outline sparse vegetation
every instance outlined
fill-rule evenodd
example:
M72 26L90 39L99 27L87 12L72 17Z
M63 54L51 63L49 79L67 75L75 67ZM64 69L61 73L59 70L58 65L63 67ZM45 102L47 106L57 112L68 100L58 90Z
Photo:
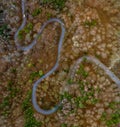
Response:
M85 21L84 24L85 27L93 27L97 25L98 24L97 20L94 19L90 21L88 20Z
M67 127L67 124L63 123L62 125L61 123L61 127Z
M111 113L110 119L106 120L106 125L109 127L113 127L111 126L116 125L120 123L120 111L118 111L114 112L112 115Z
M30 33L31 30L32 32L33 28L33 24L32 23L28 23L25 28L19 31L18 35L18 39L21 40L24 38L24 35Z
M85 82L84 84L80 84L80 88L79 86L80 90L81 96L79 96L75 98L75 102L77 106L77 107L82 108L84 108L88 105L94 105L99 102L99 100L96 96L95 98L95 91L96 91L93 86L90 86L88 90L89 91L85 91L85 85L87 85Z
M72 79L68 79L67 83L70 85L74 82L73 81Z
M66 0L41 0L43 1L39 1L43 4L48 4L49 6L49 4L53 6L53 8L61 10L61 8L62 10L65 5Z
M32 16L34 17L40 14L42 11L40 8L37 8L33 11Z
M31 63L26 64L28 65L26 66L30 68L35 66L35 64L34 64L30 62Z
M120 105L120 101L118 102L112 101L114 102L110 102L109 104L109 108L114 109L115 109L117 105Z
M85 87L88 86L89 83L83 81L79 81L78 83L80 92L81 95L76 97L74 97L75 96L68 93L69 92L65 92L61 95L61 99L67 99L70 103L72 99L72 97L74 101L71 102L74 103L75 103L76 107L79 108L86 108L87 105L93 105L99 102L99 99L95 97L95 91L99 93L100 91L99 90L94 88L94 87L90 85L88 90L86 91L85 92Z
M52 14L48 12L47 14L46 12L47 19L49 20L52 16Z
M0 35L5 38L8 39L9 37L9 35L10 29L9 29L7 24L3 24L0 28Z
M31 32L33 28L33 24L32 23L28 23L24 29L23 29L26 34L30 32L30 30Z
M16 68L12 68L11 71L12 73L16 73L17 72Z
M84 79L85 78L88 76L88 72L85 71L84 68L83 64L80 64L80 66L78 70L77 69L77 74L81 75Z
M0 110L2 110L1 115L5 116L6 118L10 113L10 109L9 111L10 105L10 97L8 96L6 96L3 100L1 104L0 105Z
M2 116L3 114L6 118L10 113L11 105L12 104L12 100L17 94L20 90L17 88L15 88L14 83L11 79L8 83L7 87L8 95L5 97L0 105L0 109L2 109Z
M20 30L18 34L18 39L21 40L24 38L24 31L22 30Z
M61 100L66 99L69 101L71 101L72 97L73 96L68 93L69 92L64 92L61 96Z
M27 94L27 96L23 102L22 107L24 113L25 123L24 127L41 127L42 123L41 122L36 120L34 116L34 111L32 107L31 100L31 96L32 92L30 90Z
M111 127L115 126L120 123L120 112L119 108L116 107L120 104L120 102L110 102L108 107L115 110L114 111L112 114L107 114L107 112L103 112L101 118L101 120L105 122L107 126L107 127ZM108 118L108 116L109 116L109 117Z
M30 74L30 77L29 82L31 82L37 77L42 77L44 74L42 70L37 71L33 72Z
M16 94L21 90L19 88L15 88L14 83L13 81L9 81L8 84L7 89L10 93L9 97L10 96L12 98L16 96Z

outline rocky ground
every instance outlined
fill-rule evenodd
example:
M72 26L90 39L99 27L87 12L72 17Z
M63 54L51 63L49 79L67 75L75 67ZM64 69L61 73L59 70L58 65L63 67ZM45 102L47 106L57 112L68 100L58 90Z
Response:
M60 5L48 4L35 0L30 0L26 2L27 23L23 31L20 32L18 37L22 45L30 44L44 22L53 17L60 18L64 23L66 28L66 32L63 45L58 69L49 77L42 81L37 90L37 99L38 103L42 108L47 109L51 108L57 104L63 98L62 104L63 104L57 112L49 116L45 116L36 112L32 106L31 99L31 92L33 84L36 80L50 70L55 65L57 54L57 46L60 33L60 29L59 24L55 23L48 25L38 40L36 45L29 52L22 52L17 50L14 41L14 35L22 21L21 6L20 0L7 0L0 2L2 5L1 11L4 9L5 21L6 26L0 24L0 92L1 90L0 99L0 126L3 127L72 127L120 127L120 89L105 73L105 72L96 65L87 61L83 61L77 68L74 78L70 80L69 74L70 68L77 59L85 55L91 55L97 58L120 78L120 15L120 0L66 0L65 5L62 9Z

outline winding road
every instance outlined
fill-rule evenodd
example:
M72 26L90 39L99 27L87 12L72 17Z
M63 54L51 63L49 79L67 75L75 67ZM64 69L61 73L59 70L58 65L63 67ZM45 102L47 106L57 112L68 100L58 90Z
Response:
M23 19L22 22L21 26L19 27L14 36L15 43L17 47L18 50L27 51L33 48L33 47L37 42L38 37L41 35L45 27L49 24L53 22L58 22L60 24L61 28L61 33L58 46L58 54L56 62L54 66L50 71L40 78L33 84L32 95L32 102L34 107L36 111L45 115L48 115L53 113L56 112L61 105L62 101L52 109L48 110L45 110L39 107L38 103L37 105L36 94L36 90L38 86L41 82L44 79L49 76L58 68L59 64L60 54L62 46L63 41L65 34L65 30L64 23L59 19L55 18L49 19L51 20L46 21L40 29L37 35L32 42L32 43L27 46L21 46L18 40L18 35L19 31L23 29L26 24L27 18L26 20L25 7L26 0L21 0L22 16ZM84 57L80 57L75 63L70 70L69 74L71 78L73 78L75 74L76 70L76 66L81 63L84 59L85 58L89 61L93 62L94 63L100 67L100 68L104 70L104 71L118 86L119 88L120 86L120 79L118 79L118 77L112 72L102 63L99 60L92 56L82 56Z

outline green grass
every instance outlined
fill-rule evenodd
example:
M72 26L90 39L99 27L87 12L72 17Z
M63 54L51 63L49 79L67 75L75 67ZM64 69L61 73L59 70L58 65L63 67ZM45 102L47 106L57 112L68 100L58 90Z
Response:
M31 32L29 31L32 31L33 29L33 24L32 23L28 23L24 29L24 31L26 34Z
M88 105L93 105L97 103L98 103L99 99L97 98L95 98L94 94L95 96L95 91L98 92L100 91L96 91L93 86L90 86L87 92L85 90L85 86L89 85L88 84L87 82L79 81L78 83L81 96L79 96L75 98L74 99L75 105L76 103L77 108L86 108L86 105L90 104Z
M3 100L1 104L0 105L1 115L6 116L4 117L8 117L10 113L11 99L9 96L6 96Z
M16 68L12 68L11 71L12 73L16 73L17 72Z
M0 28L0 35L3 37L7 39L8 37L9 39L9 33L10 29L9 29L7 24L3 24Z
M11 3L16 6L17 6L17 3L15 2Z
M41 3L44 4L52 5L54 9L57 9L62 10L64 8L66 0L42 0Z
M42 70L38 71L36 71L31 73L30 76L29 82L31 82L37 77L42 77L44 74Z
M34 17L39 15L40 13L41 15L42 10L39 8L37 8L33 11L32 16Z
M24 127L41 127L42 123L41 122L36 120L34 116L34 111L32 107L31 101L31 97L32 93L30 90L27 94L27 96L23 102L22 107L22 109L24 113L25 122Z
M120 109L116 107L120 104L120 102L116 102L112 101L114 102L110 102L108 106L108 108L112 109L114 112L111 114L107 114L107 112L103 112L101 118L101 120L105 122L107 126L108 127L118 126L116 125L120 123ZM109 117L108 118L108 116L109 116Z
M66 99L69 101L71 101L72 97L73 96L68 93L69 92L64 92L61 96L61 100Z
M48 21L52 16L52 14L48 12L46 14Z
M89 83L88 82L84 82L83 79L88 77L89 73L86 71L85 70L83 64L80 64L80 65L77 71L75 72L79 75L80 75L82 80L79 80L78 83L81 96L76 97L74 101L75 101L76 106L79 108L85 108L86 106L86 105L90 104L88 105L93 105L97 103L99 100L100 99L95 98L95 92L101 92L95 89L94 88L93 86L89 85ZM86 92L85 89L86 85L88 88L88 89ZM85 58L84 61L85 62L88 60Z
M67 124L63 123L62 122L61 127L68 127Z
M73 84L73 80L72 79L68 79L67 82L69 85Z
M24 35L30 33L33 29L33 24L32 23L28 23L24 28L25 29L20 30L18 34L18 39L20 40L24 39Z
M94 105L99 102L99 98L97 98L95 97L95 93L99 93L100 91L100 89L99 88L95 89L93 86L89 85L89 83L88 82L80 81L77 83L79 86L78 88L80 92L80 96L74 97L75 96L68 93L69 92L64 92L61 96L61 101L62 99L66 99L72 104L73 102L76 106L76 108L85 108L89 105ZM86 92L85 87L88 86L88 90Z
M116 125L120 123L120 111L118 111L114 112L112 115L111 113L110 119L106 121L106 125L109 127L114 126L112 125Z
M30 67L35 67L35 64L34 64L30 62L30 63L27 64L27 67L32 68Z
M83 76L81 77L85 78L89 75L88 72L85 71L84 68L83 64L80 64L80 66L78 70L77 69L77 74Z
M10 102L9 104L9 97L7 97L9 96L5 97L3 101L0 105L0 107L1 109L6 107L9 106Z
M103 121L105 121L107 116L107 113L105 112L103 112L100 119Z
M85 106L83 102L84 102L82 98L83 97L76 97L74 100L77 107L78 108L85 108ZM85 97L84 100L86 100Z
M24 38L24 30L20 30L18 33L18 39L21 40Z
M11 79L8 83L7 90L8 90L10 94L8 95L12 98L13 98L17 95L20 90L19 88L15 88L14 83Z
M116 108L116 105L120 105L120 102L116 102L114 101L109 103L109 108L114 109Z
M9 82L8 80L7 89L7 90L9 94L5 97L4 98L1 104L0 103L0 108L2 111L2 115L6 116L7 117L10 113L10 111L11 107L10 109L12 102L12 101L16 95L17 95L20 90L17 88L15 88L14 83L11 79Z
M97 20L94 19L90 21L88 20L87 20L83 23L85 27L93 27L97 25L98 24Z

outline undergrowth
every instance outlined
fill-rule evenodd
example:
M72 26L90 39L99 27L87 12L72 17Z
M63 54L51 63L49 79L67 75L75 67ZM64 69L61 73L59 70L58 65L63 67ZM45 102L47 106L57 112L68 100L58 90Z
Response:
M52 5L54 9L57 9L62 10L64 8L66 0L42 0L40 1L43 5L44 4Z
M20 91L20 89L14 86L14 82L11 80L9 81L8 82L7 87L7 91L8 93L3 99L0 105L0 110L2 111L1 114L2 115L6 117L6 118L9 117L9 116L11 112L10 108L11 109L13 99L15 98Z
M25 122L24 127L41 127L42 123L41 122L36 120L34 116L34 112L31 102L31 97L32 93L30 90L27 94L27 96L23 102L22 107L24 114Z
M7 24L2 24L4 25L0 26L0 36L1 36L6 39L9 39L10 36L9 33L11 30L9 29Z

